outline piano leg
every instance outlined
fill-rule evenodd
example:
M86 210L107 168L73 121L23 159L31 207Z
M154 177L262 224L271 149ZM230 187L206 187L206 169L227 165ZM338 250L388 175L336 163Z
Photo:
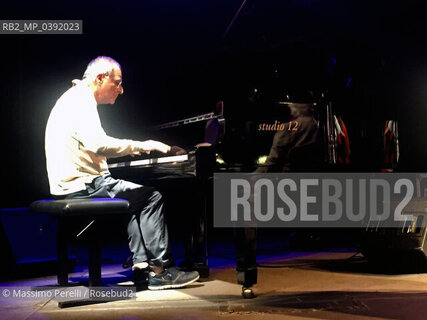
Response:
M206 181L199 180L193 190L196 195L194 199L194 206L192 210L190 210L192 213L189 220L191 224L190 228L187 232L185 247L185 260L180 264L180 268L186 270L194 270L199 272L201 278L207 278L210 273L210 269L208 265L207 238L207 221L208 207L207 203L208 199L206 191Z
M200 216L194 218L195 223L194 228L192 228L187 236L185 247L185 261L179 266L183 269L192 270L198 271L201 278L208 278L210 271L208 264L207 249L207 238L206 221L205 212L201 212Z
M236 268L237 274L237 279L238 283L242 285L242 296L245 298L252 298L255 296L253 291L252 286L257 283L256 249L256 230L255 226L250 228L236 228L236 248L237 264Z

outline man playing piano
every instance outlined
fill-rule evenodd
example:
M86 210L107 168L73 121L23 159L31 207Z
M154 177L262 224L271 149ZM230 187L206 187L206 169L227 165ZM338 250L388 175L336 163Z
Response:
M112 58L100 56L90 62L81 80L73 80L73 87L68 90L59 98L51 112L47 124L45 136L45 149L50 190L51 194L58 198L66 199L77 198L116 197L126 199L130 202L132 215L128 224L129 247L133 255L133 269L135 283L144 282L144 277L148 270L148 288L154 290L182 287L197 280L200 275L196 272L184 272L176 269L171 255L168 237L168 232L163 213L162 195L153 189L127 181L111 178L105 158L148 153L155 150L165 153L169 152L171 147L156 140L138 141L118 139L107 136L102 127L97 110L98 104L114 104L119 94L123 94L121 66Z

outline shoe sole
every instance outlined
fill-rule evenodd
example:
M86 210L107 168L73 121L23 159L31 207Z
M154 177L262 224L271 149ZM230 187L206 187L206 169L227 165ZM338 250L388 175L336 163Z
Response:
M173 289L181 288L186 286L196 281L200 278L199 274L197 277L185 283L181 284L171 284L159 286L156 286L148 285L148 289L150 290L157 291L155 290Z

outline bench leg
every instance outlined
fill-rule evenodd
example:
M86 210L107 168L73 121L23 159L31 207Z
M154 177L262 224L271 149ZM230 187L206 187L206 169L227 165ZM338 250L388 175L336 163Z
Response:
M101 273L101 256L99 238L98 231L98 224L96 220L92 226L93 230L91 230L91 235L89 247L89 287L102 286Z
M57 241L57 280L59 286L68 286L68 249L67 240L66 227L64 219L58 218Z

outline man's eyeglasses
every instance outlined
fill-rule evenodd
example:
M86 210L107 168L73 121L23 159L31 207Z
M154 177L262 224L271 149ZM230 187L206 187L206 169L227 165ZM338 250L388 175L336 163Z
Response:
M112 80L113 83L118 87L122 86L122 80ZM107 78L111 77L110 76L106 74L105 77Z
M122 81L120 80L115 80L113 81L116 86L119 87L122 85Z

